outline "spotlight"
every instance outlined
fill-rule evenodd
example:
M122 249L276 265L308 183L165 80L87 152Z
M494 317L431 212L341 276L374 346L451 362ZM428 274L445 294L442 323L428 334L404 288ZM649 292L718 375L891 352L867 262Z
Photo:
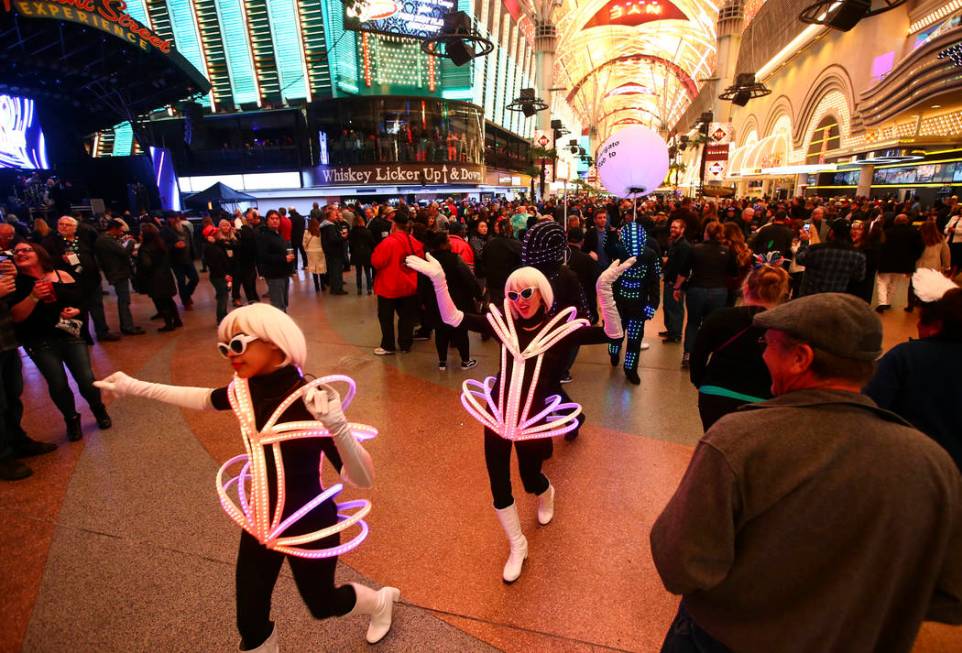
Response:
M890 10L903 4L908 0L877 0L877 6L873 8L873 0L818 0L801 11L798 19L804 23L824 25L837 30L848 31L864 18L868 18Z
M506 106L507 110L518 112L522 112L525 117L532 117L538 112L548 109L547 103L535 96L535 89L531 88L521 89L519 97L514 99L511 103Z
M435 36L421 42L421 51L427 54L450 59L457 66L461 66L475 58L486 55L493 51L494 47L493 43L480 35L477 31L472 28L471 18L462 10L444 15L441 31Z
M719 99L730 101L739 106L744 106L752 99L769 95L772 91L763 84L756 82L754 73L739 73L736 77L735 83L719 95ZM708 121L702 121L706 125Z

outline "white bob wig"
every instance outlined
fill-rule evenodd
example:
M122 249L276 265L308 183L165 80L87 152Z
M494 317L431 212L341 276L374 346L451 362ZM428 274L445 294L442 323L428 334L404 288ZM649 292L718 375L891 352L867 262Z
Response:
M227 342L235 336L242 333L250 336L254 336L263 341L277 346L286 356L282 366L293 364L301 368L305 365L307 353L306 341L303 333L291 317L282 311L270 305L258 303L238 308L230 312L221 322L218 328L218 337L221 342Z
M533 287L539 290L543 302L546 310L550 310L554 303L553 291L549 281L543 273L534 267L526 266L515 270L507 279L505 285L505 294L510 291L514 291L519 292L529 287ZM509 302L513 316L517 317L518 315L513 302Z

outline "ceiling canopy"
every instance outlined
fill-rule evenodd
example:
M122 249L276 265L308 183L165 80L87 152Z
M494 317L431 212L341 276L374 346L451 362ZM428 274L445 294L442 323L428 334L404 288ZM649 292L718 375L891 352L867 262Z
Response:
M712 0L560 0L553 14L558 33L553 86L561 91L584 125L591 125L599 142L621 125L640 123L664 133L675 123L695 97L704 80L711 76L715 63L717 6Z

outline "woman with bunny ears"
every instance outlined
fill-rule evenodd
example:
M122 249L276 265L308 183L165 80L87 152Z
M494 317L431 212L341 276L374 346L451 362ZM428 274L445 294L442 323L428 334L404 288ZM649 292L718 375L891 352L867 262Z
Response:
M543 273L532 267L521 267L509 276L505 285L504 314L493 303L487 316L465 313L457 308L448 291L444 271L439 262L429 254L426 260L415 256L406 257L407 266L428 277L433 284L442 320L451 327L459 326L498 337L502 342L500 371L482 382L470 380L463 384L462 403L467 411L484 426L485 458L496 513L510 544L510 554L503 568L503 581L510 583L519 577L528 552L527 540L523 535L510 483L510 460L512 448L517 451L520 475L526 492L539 496L538 521L544 526L553 519L555 490L542 471L542 463L552 455L551 438L578 429L581 405L563 399L561 382L566 370L571 348L579 345L605 344L624 335L612 291L612 283L636 261L632 258L622 264L616 261L598 278L597 289L604 327L591 327L587 320L576 318L576 309L568 306L552 316L550 312L554 299L551 283Z
M373 465L369 454L357 440L376 435L372 427L347 422L343 411L353 396L353 383L348 377L325 377L308 382L300 371L307 358L304 334L287 314L265 304L255 304L232 311L218 326L219 350L235 373L230 385L216 389L163 385L140 381L118 371L95 384L114 394L148 398L190 409L233 410L239 421L246 453L227 461L218 474L217 487L225 511L242 529L236 567L237 626L242 639L241 650L275 653L278 649L276 628L270 619L271 597L282 564L287 558L302 599L317 619L361 613L371 617L366 640L376 644L391 628L393 605L399 598L399 590L388 586L378 591L356 583L335 586L337 556L357 546L367 533L367 525L360 519L371 509L368 501L335 502L341 483L324 490L319 473L325 457L345 482L364 489L373 485ZM330 384L344 381L350 386L343 401ZM360 533L342 545L340 532L352 528ZM232 477L229 469L241 469Z

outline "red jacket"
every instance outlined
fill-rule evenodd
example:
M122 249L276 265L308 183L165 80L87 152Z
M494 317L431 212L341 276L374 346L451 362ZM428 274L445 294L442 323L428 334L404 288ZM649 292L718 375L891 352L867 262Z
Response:
M281 236L288 244L290 246L291 242L292 228L293 224L290 218L286 216L281 216L280 221L279 230L278 230Z
M451 247L451 251L461 257L464 262L473 273L475 270L475 254L472 247L461 236L449 236L449 242Z
M417 291L417 281L418 273L404 265L405 258L410 255L424 256L424 246L410 234L400 231L395 231L376 246L371 257L371 263L376 272L374 283L374 291L377 296L387 298L399 298L415 295Z

